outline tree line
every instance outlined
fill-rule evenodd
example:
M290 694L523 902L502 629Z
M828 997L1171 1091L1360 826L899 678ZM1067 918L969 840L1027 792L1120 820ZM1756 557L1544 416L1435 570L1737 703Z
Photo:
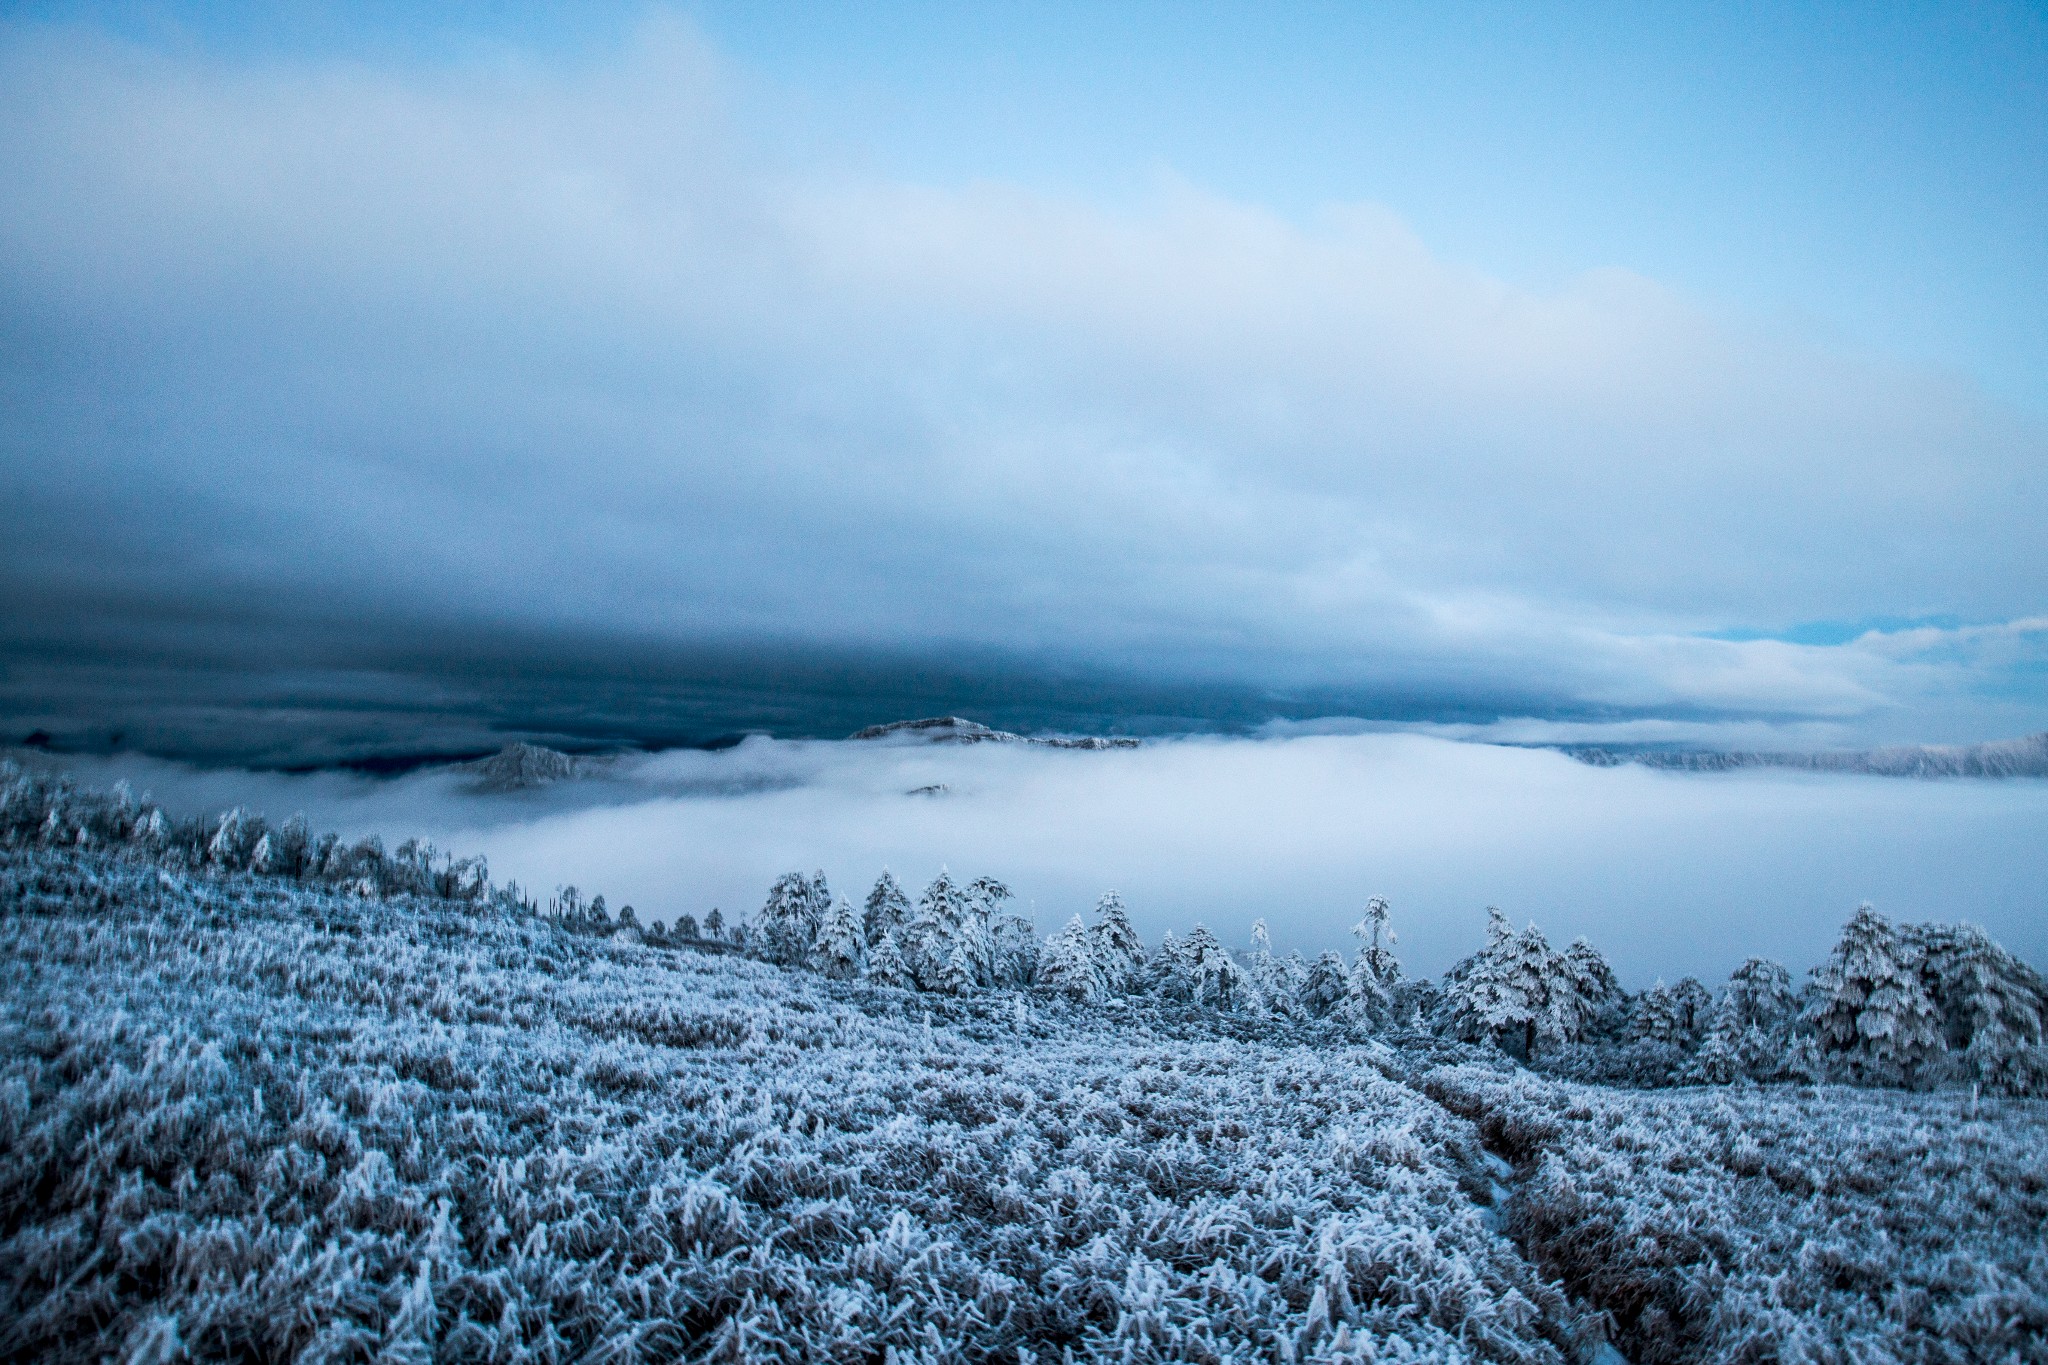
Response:
M1850 918L1829 958L1798 981L1778 962L1749 958L1717 991L1690 977L1635 993L1623 989L1601 953L1584 939L1554 950L1534 923L1517 932L1502 911L1489 907L1485 944L1435 980L1402 973L1387 900L1373 897L1355 927L1356 954L1275 955L1265 921L1254 922L1248 948L1230 949L1204 924L1146 948L1115 891L1047 937L1011 908L1012 892L993 877L960 882L944 870L915 899L885 870L859 907L831 892L823 873L783 875L751 919L682 916L671 930L565 886L543 908L513 883L493 885L483 858L454 858L415 838L388 852L380 841L313 833L302 815L275 826L240 807L215 816L175 819L119 783L110 792L82 791L62 779L0 761L0 841L57 848L114 848L187 871L274 876L366 896L424 896L550 918L561 930L732 951L841 979L946 996L995 990L1047 992L1085 1007L1122 997L1395 1037L1427 1035L1490 1047L1532 1066L1586 1081L1646 1085L1797 1081L1922 1088L1960 1083L2003 1094L2048 1095L2048 980L1970 924L1894 924L1865 904Z

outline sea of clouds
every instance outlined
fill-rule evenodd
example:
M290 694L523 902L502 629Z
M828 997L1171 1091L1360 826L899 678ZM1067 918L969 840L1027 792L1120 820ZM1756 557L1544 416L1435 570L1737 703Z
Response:
M1367 896L1388 895L1409 969L1435 974L1481 942L1487 904L1540 925L1555 943L1587 935L1635 988L1688 973L1717 981L1749 955L1773 956L1798 971L1822 958L1843 921L1866 899L1895 919L1972 920L2034 964L2048 963L2048 888L2040 877L2048 781L1926 781L1784 772L1689 774L1586 766L1556 751L1459 742L1414 734L1277 734L1253 738L1183 738L1101 753L1000 745L750 739L728 751L679 750L611 759L597 776L511 794L476 790L473 775L438 769L396 778L193 769L137 756L63 761L85 782L127 779L181 813L245 804L275 819L303 810L320 827L395 841L419 834L456 853L486 853L493 871L543 895L568 883L653 919L755 910L775 875L820 869L856 903L885 866L914 891L941 869L1002 878L1046 933L1115 887L1147 940L1203 922L1240 945L1263 916L1280 951L1341 947Z

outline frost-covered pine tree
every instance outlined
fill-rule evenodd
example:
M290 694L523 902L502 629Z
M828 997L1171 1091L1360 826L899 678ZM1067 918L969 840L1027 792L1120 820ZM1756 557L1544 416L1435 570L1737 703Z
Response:
M906 958L919 985L926 990L950 994L966 993L976 985L975 959L969 945L967 928L968 906L965 894L953 881L944 867L922 895L908 932Z
M673 935L679 939L694 941L700 938L700 927L694 915L686 912L677 919Z
M721 909L713 907L706 917L703 926L705 938L716 941L723 941L726 935L726 927Z
M1129 990L1135 984L1143 966L1145 956L1142 943L1130 921L1120 894L1111 889L1100 898L1095 909L1095 923L1091 930L1095 945L1095 956L1103 971L1107 988L1113 991Z
M236 806L222 814L206 848L206 862L223 868L237 870L247 868L253 849L266 831L262 818Z
M1352 963L1349 979L1350 1006L1361 1018L1378 1026L1390 1022L1393 1006L1393 992L1400 979L1400 967L1392 950L1396 937L1388 926L1390 904L1384 897L1374 896L1369 900L1363 917L1351 930L1360 939L1361 949Z
M869 948L864 965L864 972L867 979L877 984L904 989L914 988L915 981L898 943L897 934L892 930L886 932Z
M851 978L859 974L865 955L866 946L862 916L845 896L836 897L824 917L812 957L813 964L825 975L841 979Z
M1309 967L1299 995L1304 1012L1317 1017L1327 1016L1342 1006L1349 993L1348 973L1343 957L1334 951L1324 951Z
M1513 933L1499 909L1489 907L1488 946L1447 973L1441 1005L1453 1033L1474 1041L1490 1041L1516 1056L1533 1060L1540 1052L1581 1039L1590 1014L1574 988L1573 970L1565 955L1555 952L1533 922L1520 934Z
M1096 954L1096 943L1078 913L1057 933L1048 938L1039 956L1038 981L1080 1002L1091 1003L1100 999L1106 992L1107 984Z
M814 893L812 880L800 873L791 872L777 879L756 919L751 939L755 951L768 960L786 965L797 965L806 962L816 941L817 926L812 917Z
M1585 1020L1584 1033L1589 1037L1612 1034L1619 1031L1625 1017L1627 996L1604 956L1585 937L1578 937L1564 951L1565 973L1571 990L1578 1000Z
M867 943L872 946L886 934L902 932L911 918L911 903L892 872L885 868L869 893L865 903L864 930Z
M1013 914L1001 918L995 927L997 974L998 984L1011 987L1028 987L1035 981L1039 962L1039 943L1034 923L1028 917Z
M1880 1085L1918 1085L1939 1069L1946 1045L1939 1013L1920 978L1916 951L1867 903L1851 918L1828 961L1813 970L1811 994L1802 1021L1813 1035L1824 1060L1855 1083Z
M1190 999L1219 1009L1260 1009L1262 1005L1251 979L1243 967L1204 924L1197 923L1182 946L1183 966L1188 975Z
M1693 1083L1728 1084L1738 1080L1771 1080L1787 1074L1790 1034L1797 1004L1786 969L1768 959L1750 958L1735 970L1711 1013L1700 1044L1680 1078Z
M1901 937L1917 949L1920 977L1940 1013L1955 1078L1995 1092L2023 1095L2048 1094L2048 1051L2043 1045L2048 1026L2048 982L2005 950L1974 924L1927 924L1902 929Z
M1185 944L1169 929L1162 934L1159 949L1147 959L1143 973L1149 991L1166 998L1184 1000L1190 996L1191 973L1188 969Z
M1252 947L1245 968L1257 993L1266 1006L1287 1014L1294 1012L1295 1004L1288 989L1280 963L1273 954L1269 929L1266 920L1262 917L1254 920L1251 936Z
M1001 905L1012 898L1012 892L1003 882L983 875L969 883L964 892L965 905L962 926L965 951L977 985L987 987L997 984L999 974L996 926Z
M1669 986L1660 978L1638 998L1629 1022L1628 1035L1632 1042L1648 1042L1674 1047L1684 1047L1690 1040L1690 1031L1684 1009Z

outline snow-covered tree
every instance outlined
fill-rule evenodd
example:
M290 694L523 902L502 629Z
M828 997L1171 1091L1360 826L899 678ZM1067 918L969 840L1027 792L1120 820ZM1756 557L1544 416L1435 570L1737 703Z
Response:
M911 903L897 880L888 869L884 869L867 896L864 917L864 932L867 944L873 945L889 932L900 933L909 922L911 915Z
M239 870L248 866L251 853L266 831L262 818L236 806L222 814L206 847L206 861L216 866Z
M1533 1060L1540 1052L1581 1040L1592 1016L1590 1005L1576 990L1574 967L1565 955L1552 950L1533 922L1522 933L1504 932L1505 916L1489 906L1488 946L1447 973L1441 1007L1453 1032L1473 1041L1491 1041L1514 1055Z
M1735 970L1710 1014L1701 1040L1681 1078L1691 1083L1728 1084L1738 1080L1771 1080L1789 1074L1791 1031L1797 1004L1786 969L1768 959L1750 958Z
M1013 914L1000 918L994 930L998 984L1013 987L1029 986L1036 979L1039 957L1039 943L1034 923L1025 916Z
M722 911L717 907L713 907L706 917L703 926L703 933L708 940L721 941L725 938L726 928Z
M700 939L700 927L694 915L686 912L677 919L674 932L677 938L694 941Z
M1095 923L1090 931L1094 942L1094 955L1103 972L1107 988L1113 991L1128 990L1135 984L1144 962L1144 950L1119 893L1111 889L1100 898L1095 909Z
M1159 949L1147 958L1143 972L1147 990L1166 998L1184 1000L1190 998L1192 973L1188 969L1186 944L1169 929L1162 934Z
M944 867L920 898L905 940L905 956L919 985L926 990L949 994L961 994L977 985L976 958L969 940L967 897Z
M1381 1026L1391 1020L1393 1007L1393 992L1400 979L1400 968L1392 949L1397 939L1388 926L1389 904L1385 897L1375 896L1369 900L1363 918L1352 927L1352 933L1360 939L1360 949L1351 966L1348 983L1351 1008L1362 1018Z
M977 985L987 987L997 984L999 973L999 949L996 930L1000 909L1014 894L1005 884L995 878L982 876L969 883L964 892L963 933L966 953Z
M1851 918L1828 961L1813 971L1810 999L1801 1020L1812 1033L1824 1060L1853 1082L1882 1085L1918 1085L1938 1069L1946 1047L1940 1014L1921 979L1915 946L1903 940L1891 924L1866 904Z
M868 950L863 970L867 979L877 984L904 989L914 988L915 980L899 946L897 934L893 930L885 932Z
M1190 997L1197 1003L1210 1005L1219 1009L1260 1009L1263 1004L1248 973L1205 925L1197 923L1181 948L1183 966L1188 976Z
M1096 943L1078 913L1058 932L1047 939L1039 957L1038 978L1041 983L1084 1003L1096 1001L1106 992L1107 986L1101 965L1096 956Z
M1252 949L1244 966L1257 993L1266 1006L1287 1014L1294 1012L1295 1004L1288 989L1280 962L1273 955L1269 927L1262 916L1253 922L1251 937Z
M796 871L777 878L762 909L756 917L752 938L754 949L769 960L787 965L797 965L807 961L816 942L823 911L816 904L817 895L824 885L822 872L815 882Z
M859 975L866 947L862 917L845 896L835 899L825 914L812 955L812 961L819 971L828 976L844 979Z
M1334 951L1324 951L1309 967L1299 997L1305 1012L1318 1017L1327 1016L1342 1006L1349 994L1348 972L1343 957Z
M1587 1037L1617 1033L1625 1020L1627 996L1604 956L1585 937L1578 937L1564 951L1566 974L1570 988L1579 1001L1584 1020L1583 1032Z
M2044 1024L2048 1024L2048 981L2006 952L1977 926L1930 924L1902 929L1901 940L1917 950L1920 979L1941 1014L1945 1041L1956 1078L1996 1092L2027 1095L2048 1093L2048 1049L2044 1049Z

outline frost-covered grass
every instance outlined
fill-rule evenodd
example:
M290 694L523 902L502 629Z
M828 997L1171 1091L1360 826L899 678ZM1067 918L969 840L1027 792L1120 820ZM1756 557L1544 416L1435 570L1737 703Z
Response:
M1610 1312L1619 1345L1644 1359L2042 1359L2042 1205L2048 1105L1958 1096L1777 1087L1625 1093L1537 1078L1438 1039L1355 1040L1340 1030L1128 997L1076 1008L1050 992L930 996L712 953L573 934L509 901L370 895L244 873L181 871L127 852L0 848L0 1352L13 1359L799 1359L1398 1360L1583 1360ZM1503 1221L1489 1202L1493 1151L1520 1167Z
M92 853L0 852L0 971L5 971L0 1100L0 1311L13 1357L192 1354L327 1359L390 1352L453 1359L677 1358L1014 1359L1066 1349L1097 1359L1570 1359L1572 1311L1483 1216L1477 1130L1372 1066L1370 1050L1167 1026L1138 1009L1070 1015L1049 998L940 1001L719 956L578 938L509 910L414 898L360 899L240 874L206 880Z
M1481 1123L1490 1145L1515 1159L1523 1174L1506 1226L1543 1270L1615 1316L1621 1341L1639 1362L1805 1360L1950 1362L2048 1360L2048 1105L2039 1100L1865 1091L1840 1087L1741 1087L1622 1092L1463 1066L1429 1073L1422 1088Z

